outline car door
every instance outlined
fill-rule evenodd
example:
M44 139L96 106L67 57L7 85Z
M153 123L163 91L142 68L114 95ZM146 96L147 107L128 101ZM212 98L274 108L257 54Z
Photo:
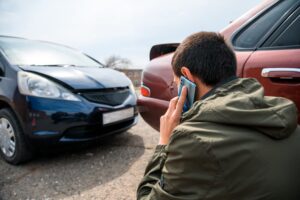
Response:
M256 77L265 88L265 94L271 96L280 96L288 98L295 102L298 108L298 116L300 116L300 44L300 7L298 6L264 42L256 51L254 51L246 63L243 70L243 77ZM297 122L300 123L300 117Z

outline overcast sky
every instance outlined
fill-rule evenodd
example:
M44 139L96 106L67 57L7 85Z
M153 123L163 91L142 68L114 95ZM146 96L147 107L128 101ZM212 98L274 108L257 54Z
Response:
M152 45L160 43L179 42L183 40L189 34L203 30L210 31L218 31L227 26L229 22L235 19L263 0L168 0L82 0L0 0L0 35L8 35L24 37L32 39L45 40L64 44L78 49L103 62L109 55L118 55L130 59L133 63L135 67L141 68L148 63L149 51Z

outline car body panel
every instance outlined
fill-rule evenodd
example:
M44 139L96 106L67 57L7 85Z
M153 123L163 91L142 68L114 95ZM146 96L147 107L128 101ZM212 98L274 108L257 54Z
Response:
M244 69L243 77L254 77L264 86L265 90L265 95L270 96L281 96L290 99L295 102L296 106L298 106L298 116L300 116L300 49L286 49L284 50L263 50L255 51L248 60ZM268 77L262 77L262 69L271 69L286 68L290 68L299 69L299 72L295 72L291 74L287 73L283 70L279 73L271 75ZM300 118L298 118L298 123L300 123ZM291 78L294 76L296 79Z
M119 106L119 108L107 107L102 107L101 105L88 102L83 99L79 102L75 101L67 101L52 99L48 99L28 96L26 99L27 104L25 114L24 116L25 128L27 135L31 140L59 142L72 141L84 141L104 136L108 134L114 133L114 131L121 131L129 128L137 123L137 112L135 112L134 116L123 121L121 126L110 125L106 126L102 125L103 118L103 113L105 113L127 108L131 107L135 108L135 97L131 96L129 101Z
M138 101L138 107L139 111L142 115L142 116L151 127L157 130L159 130L160 118L166 111L168 107L169 103L169 101L162 100L154 98L149 97L139 96Z
M142 77L143 83L142 84L150 88L154 87L158 89L150 93L152 98L157 98L162 100L166 100L168 101L169 99L177 94L177 91L176 84L174 84L173 75L172 69L170 68L170 64L173 54L173 53L164 56L153 59L149 64L143 71L143 73ZM159 71L159 73L156 72Z
M246 63L250 57L253 52L243 51L239 51L241 52L235 52L237 59L237 76L239 77L243 77L243 74Z
M76 90L85 89L92 89L122 87L126 87L131 84L129 80L123 73L107 68L87 67L65 66L66 67L60 66L56 67L52 66L20 66L20 68L26 71L33 72L37 73L63 83Z

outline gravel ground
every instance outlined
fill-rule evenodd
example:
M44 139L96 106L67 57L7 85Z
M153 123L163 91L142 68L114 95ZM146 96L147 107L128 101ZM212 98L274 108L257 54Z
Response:
M27 199L82 199L86 200L90 199L109 200L125 200L136 199L136 188L143 175L145 167L153 152L158 140L158 132L153 129L143 121L141 116L137 125L128 131L114 137L91 144L78 145L75 147L43 153L33 160L20 166L11 166L0 159L0 200Z

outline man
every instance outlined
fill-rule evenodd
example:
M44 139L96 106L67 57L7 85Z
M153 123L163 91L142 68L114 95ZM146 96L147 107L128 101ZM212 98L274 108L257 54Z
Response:
M138 188L137 199L142 200L170 200L233 199L300 200L300 130L297 126L297 111L295 105L290 101L284 98L264 96L264 88L254 79L236 78L236 60L234 52L226 43L223 37L216 33L202 32L191 35L180 44L175 53L172 62L175 82L179 85L179 77L184 76L197 85L196 101L188 111L182 114L182 109L188 89L184 88L180 98L175 98L171 100L167 111L160 121L160 136L159 143L151 160L146 169L145 175Z

